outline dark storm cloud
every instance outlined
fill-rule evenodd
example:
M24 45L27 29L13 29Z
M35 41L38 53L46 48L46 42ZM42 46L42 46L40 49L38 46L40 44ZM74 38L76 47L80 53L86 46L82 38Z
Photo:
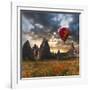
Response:
M20 11L22 12L22 16L23 15L28 19L34 19L35 21L35 23L39 23L44 25L48 25L49 24L48 19L48 13L44 12L34 11L30 11L24 10L26 11Z
M22 23L21 21L22 25L22 31L27 32L33 32L40 36L41 33L41 36L46 35L48 38L48 34L49 35L54 32L57 32L57 30L59 27L66 26L70 28L73 40L79 41L76 39L79 39L79 13L67 13L57 12L53 12L37 11L25 10L21 10L21 15ZM49 34L46 33L48 32Z
M71 33L73 37L73 41L74 40L78 42L79 42L79 14L74 14L73 17L73 22L71 22L69 26L72 31Z

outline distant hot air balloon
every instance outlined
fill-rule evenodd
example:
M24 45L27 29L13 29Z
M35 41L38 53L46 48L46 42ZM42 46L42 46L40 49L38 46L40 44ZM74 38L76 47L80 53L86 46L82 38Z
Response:
M59 35L61 39L65 42L70 34L70 29L66 27L60 27L58 30Z

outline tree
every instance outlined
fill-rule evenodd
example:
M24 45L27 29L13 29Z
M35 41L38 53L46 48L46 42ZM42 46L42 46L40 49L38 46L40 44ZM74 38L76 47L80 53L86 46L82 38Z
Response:
M34 45L32 49L33 53L33 58L36 59L37 59L39 50L38 46L35 44Z
M56 55L58 60L60 59L60 54L61 56L60 51L59 49Z

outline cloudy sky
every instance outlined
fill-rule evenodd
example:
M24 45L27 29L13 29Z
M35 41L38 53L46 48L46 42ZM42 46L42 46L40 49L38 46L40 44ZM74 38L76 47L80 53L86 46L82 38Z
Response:
M37 44L39 47L42 41L42 37L43 39L44 37L48 39L49 43L51 48L58 48L56 47L62 48L63 46L65 47L63 48L70 46L69 44L71 44L71 42L74 42L76 46L79 44L79 15L81 14L77 13L61 12L53 12L39 11L23 10L21 10L21 23L22 39L22 46L23 44L26 40L29 40L31 47L35 44ZM71 34L66 41L65 45L64 46L63 44L61 39L58 34L58 28L60 28L61 27L68 27L70 30Z

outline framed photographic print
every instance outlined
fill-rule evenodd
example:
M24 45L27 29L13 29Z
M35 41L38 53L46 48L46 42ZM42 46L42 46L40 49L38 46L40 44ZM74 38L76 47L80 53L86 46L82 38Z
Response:
M83 7L73 6L67 5L55 4L52 2L51 4L47 3L48 4L42 3L43 4L37 3L37 4L33 1L29 3L15 3L17 2L11 3L11 17L12 43L12 69L11 86L14 87L33 87L33 84L35 87L40 86L55 85L55 83L58 85L66 84L70 84L85 83L86 79L85 77L86 75L86 64L85 59L86 59L84 51L85 45L84 46L85 40L83 37L86 27L85 21L86 9Z

